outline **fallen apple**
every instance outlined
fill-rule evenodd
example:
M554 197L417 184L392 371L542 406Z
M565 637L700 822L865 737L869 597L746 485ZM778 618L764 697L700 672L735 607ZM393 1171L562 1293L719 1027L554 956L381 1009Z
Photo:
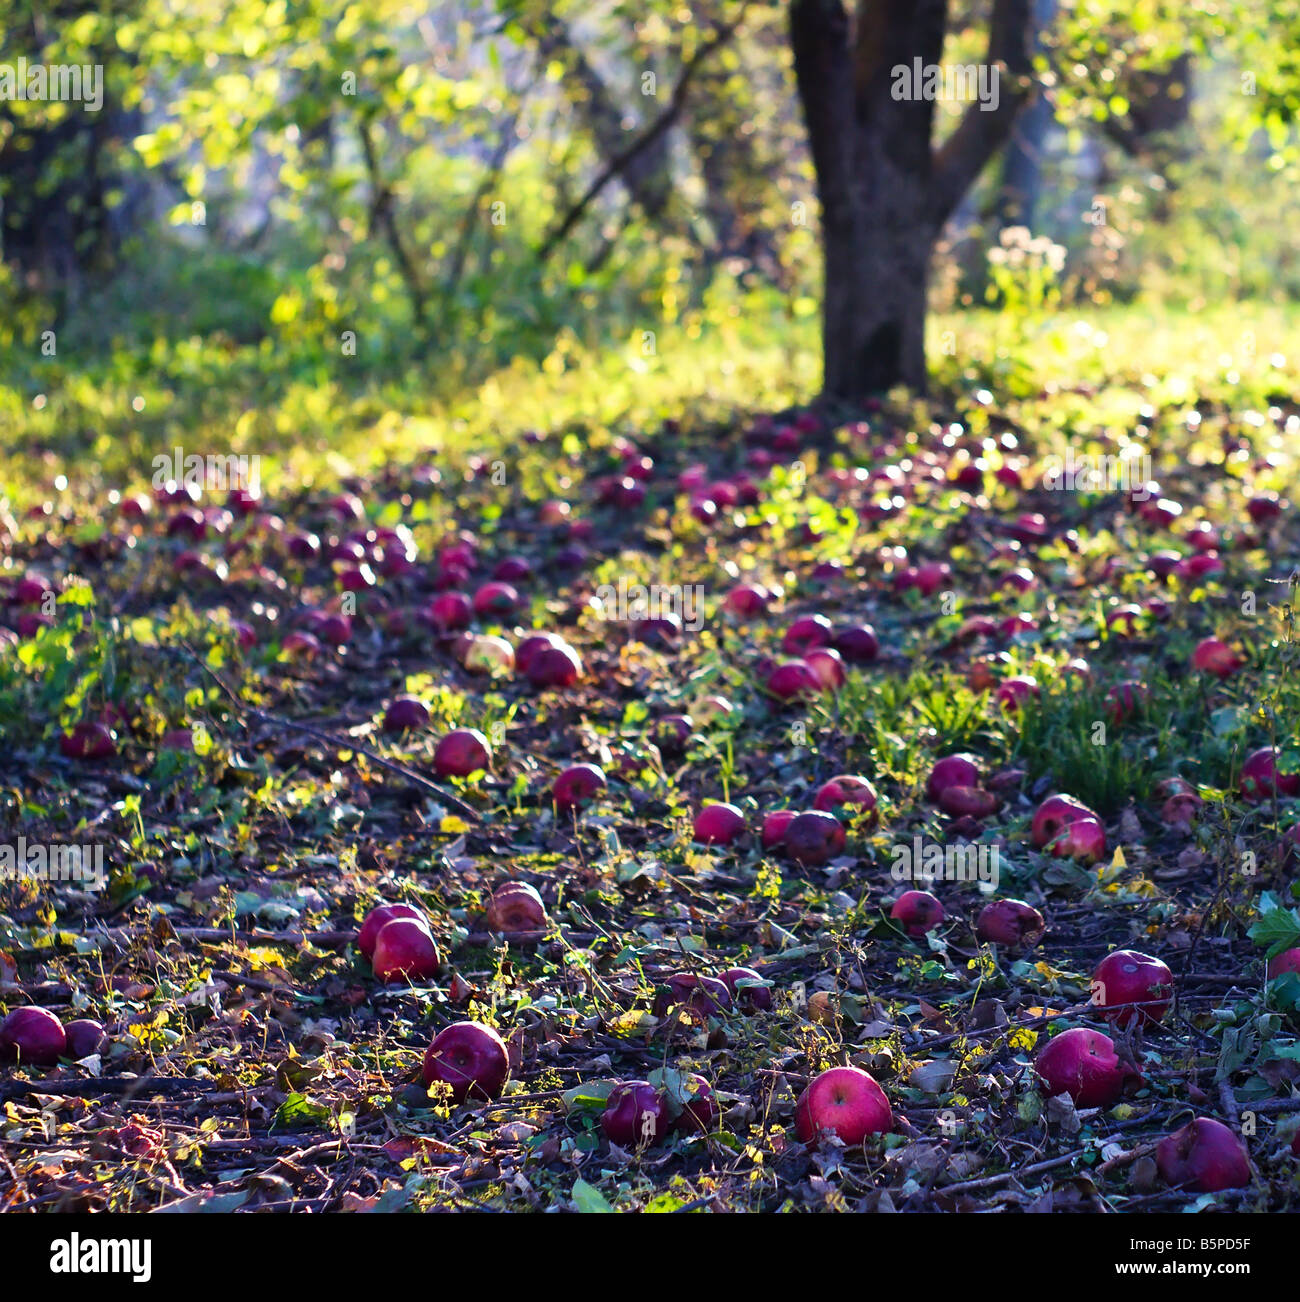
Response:
M647 1147L655 1143L667 1133L669 1123L666 1103L660 1092L647 1082L638 1080L619 1083L608 1096L601 1118L602 1129L611 1143L627 1149Z
M425 921L407 916L392 918L381 927L375 941L372 964L375 976L386 984L402 981L418 981L431 979L440 968L440 954Z
M1194 1119L1159 1142L1156 1149L1156 1163L1160 1176L1170 1185L1205 1194L1250 1185L1251 1172L1248 1154L1241 1138L1224 1124L1214 1119L1201 1117Z
M482 732L475 729L456 729L442 738L438 744L433 757L433 766L439 777L466 777L473 773L490 769L492 761L492 754L487 739Z
M1110 1037L1098 1031L1076 1026L1058 1035L1039 1050L1034 1067L1049 1095L1068 1094L1078 1107L1108 1107L1119 1100L1127 1082L1141 1076L1134 1067L1120 1059Z
M885 1092L870 1074L858 1068L846 1066L831 1068L822 1072L811 1081L797 1100L795 1116L796 1133L801 1143L810 1144L826 1131L836 1135L843 1144L852 1147L859 1145L871 1133L887 1133L893 1129L892 1110Z
M945 912L940 901L931 893L918 890L909 890L900 895L891 908L890 917L899 923L907 934L914 938L922 938L944 920Z
M1103 1010L1103 1015L1123 1029L1161 1020L1169 1008L1173 987L1173 973L1162 960L1131 950L1119 950L1106 955L1095 969L1091 986L1091 1003ZM1143 1008L1115 1007L1115 1005L1143 1004Z
M60 1019L53 1013L43 1007L27 1006L12 1010L0 1024L0 1060L16 1061L21 1065L53 1066L66 1052L66 1034Z
M447 1026L435 1037L425 1055L422 1074L426 1086L440 1084L450 1088L453 1099L459 1103L468 1099L490 1101L501 1094L509 1074L509 1054L505 1043L495 1029L478 1022L464 1021Z

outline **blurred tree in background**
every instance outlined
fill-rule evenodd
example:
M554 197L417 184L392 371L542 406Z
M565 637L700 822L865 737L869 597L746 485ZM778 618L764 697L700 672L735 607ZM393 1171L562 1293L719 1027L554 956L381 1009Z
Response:
M827 392L850 399L899 383L925 385L925 310L1003 301L1007 283L987 274L999 231L1021 223L1065 249L1056 291L1066 300L1106 302L1147 293L1192 304L1227 297L1293 298L1300 286L1286 212L1297 197L1294 120L1300 97L1300 1L902 0L794 0L790 5L722 0L444 2L293 0L1 0L0 61L97 64L105 69L102 110L49 101L0 101L0 196L6 314L0 337L18 366L52 323L80 357L197 336L235 349L271 347L309 367L360 354L373 368L418 363L468 382L520 357L538 361L743 315L806 319L822 308ZM892 97L893 68L918 58L927 64L999 65L999 107Z

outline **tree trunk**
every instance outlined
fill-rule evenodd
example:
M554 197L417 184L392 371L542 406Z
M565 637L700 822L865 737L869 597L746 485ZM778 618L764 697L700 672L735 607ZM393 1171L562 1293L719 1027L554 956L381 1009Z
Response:
M938 151L933 148L934 99L906 91L897 98L898 70L939 66L943 50L948 0L860 0L852 25L841 0L792 0L790 24L796 81L807 127L822 217L824 397L854 402L901 384L922 393L927 383L924 342L928 273L935 241L946 220L1005 135L1028 92L1028 0L997 0L990 28L987 63L1003 65L996 108L970 104L959 126Z

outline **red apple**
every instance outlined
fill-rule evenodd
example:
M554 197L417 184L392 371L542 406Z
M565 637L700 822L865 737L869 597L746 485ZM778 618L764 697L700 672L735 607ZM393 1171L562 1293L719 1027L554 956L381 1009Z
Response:
M565 642L558 646L540 648L529 658L527 667L524 671L530 683L536 688L571 687L583 674L582 662L576 651Z
M767 676L765 685L768 693L784 703L816 697L824 690L821 680L814 670L803 660L792 660L777 664Z
M1173 987L1172 972L1162 960L1131 950L1118 950L1107 955L1096 968L1092 982L1092 1004L1106 1011L1102 1014L1122 1029L1146 1022L1154 1023L1161 1020L1169 1008ZM1138 1003L1146 1005L1140 1009L1114 1006Z
M1208 1118L1195 1118L1182 1128L1163 1138L1156 1148L1156 1164L1162 1179L1172 1186L1188 1188L1196 1192L1211 1193L1227 1189L1245 1187L1251 1183L1251 1171L1247 1151L1240 1137L1219 1121Z
M1038 1053L1034 1067L1050 1096L1067 1093L1078 1107L1108 1107L1118 1101L1127 1082L1141 1076L1131 1065L1120 1060L1110 1037L1103 1033L1076 1026L1050 1040Z
M941 903L932 893L918 890L909 890L900 895L892 907L890 917L899 922L907 934L915 938L922 938L932 929L941 924L946 914Z
M984 788L960 785L951 785L944 788L939 797L938 803L941 810L952 817L959 818L967 817L975 819L983 819L995 813L1001 804L999 797Z
M383 729L390 732L424 728L428 724L430 716L428 708L417 698L410 696L400 696L390 703L386 709L383 721Z
M788 810L770 812L764 819L761 834L761 842L763 850L770 850L784 844L787 829L796 815L796 811Z
M464 1021L446 1027L435 1037L426 1053L423 1064L423 1080L428 1087L440 1083L449 1087L456 1103L470 1098L487 1101L500 1096L509 1073L509 1057L506 1045L495 1029L478 1022Z
M980 783L981 775L978 763L974 757L968 754L956 754L939 759L934 765L926 782L926 795L936 802L946 787L954 786L977 787Z
M871 625L862 624L845 627L837 632L832 641L832 646L845 661L852 663L868 663L875 660L879 653L879 643L875 632Z
M1045 929L1045 920L1037 909L1021 900L1008 898L988 903L980 912L976 925L976 935L981 942L998 944L1011 948L1029 947L1036 943Z
M764 613L771 601L771 594L760 584L744 583L734 588L728 593L724 604L728 611L743 618L755 617Z
M1210 637L1199 642L1193 652L1192 662L1195 669L1222 678L1229 677L1241 667L1243 661L1230 646L1218 639Z
M704 807L694 818L693 833L695 840L707 845L727 845L745 832L745 821L743 813L734 805L719 803Z
M804 866L818 866L826 863L845 847L846 835L840 820L832 814L823 811L811 810L796 814L785 827L784 842L786 850L797 863Z
M404 916L391 919L380 929L375 941L372 963L374 974L379 980L387 984L399 981L418 981L433 978L440 966L440 954L424 920Z
M797 1101L795 1119L796 1134L801 1142L809 1144L825 1131L833 1132L846 1146L858 1146L871 1133L888 1133L893 1127L892 1110L885 1092L870 1074L856 1067L835 1067L822 1072L810 1082Z
M860 776L843 774L832 778L819 788L814 799L814 809L826 812L833 812L846 807L854 807L846 811L852 813L875 813L878 802L877 794L870 781Z
M441 739L434 753L433 766L440 777L466 777L475 772L489 770L492 760L492 754L487 739L482 732L475 729L456 729Z
M358 934L357 946L365 958L369 960L373 959L376 940L381 929L389 922L399 918L415 919L428 929L427 917L421 909L405 903L395 903L376 906L367 913Z
M773 1006L772 989L765 984L761 984L765 979L754 969L746 967L738 967L722 972L719 979L726 985L732 996L735 1006L744 1012L761 1011L770 1011Z
M1300 773L1283 773L1276 768L1279 751L1274 747L1263 747L1252 753L1243 764L1240 780L1240 792L1247 800L1254 801L1264 800L1275 793L1285 798L1300 795Z
M1029 700L1038 698L1041 694L1041 690L1036 680L1027 676L1014 676L1003 681L996 689L994 695L995 700L1002 706L1003 710L1009 712L1023 708Z
M98 1021L91 1019L77 1019L68 1023L64 1027L66 1042L66 1056L78 1061L103 1051L107 1046L107 1039L103 1025Z
M587 762L566 768L556 779L551 792L557 809L561 814L567 814L587 803L606 790L607 784L605 774L599 766Z
M1104 706L1108 716L1114 724L1120 724L1136 716L1144 707L1150 693L1144 684L1133 681L1126 681L1115 685L1108 690L1105 697Z
M35 1065L54 1066L66 1052L66 1038L65 1029L56 1015L43 1007L27 1006L12 1010L0 1025L0 1060L7 1061L17 1060L20 1066Z
M702 1076L693 1073L688 1076L686 1083L686 1096L682 1101L682 1110L674 1123L674 1129L683 1134L709 1134L717 1129L721 1113L716 1097L711 1086Z
M674 1008L681 1006L703 1018L718 1017L732 1008L732 999L729 987L721 979L690 973L676 973L667 978L666 984L657 991L653 1006L656 1016L664 1017Z
M782 638L782 650L792 656L801 656L813 648L826 646L830 644L833 634L832 624L825 616L818 614L797 619L789 627Z
M1065 827L1081 818L1096 818L1094 811L1073 797L1062 794L1055 794L1044 799L1034 813L1031 826L1031 839L1035 847L1042 848L1055 839Z
M109 759L118 754L114 734L104 723L84 721L77 724L60 738L60 751L66 758L93 761Z
M489 930L507 935L540 931L547 929L548 917L544 902L535 888L527 883L515 881L504 884L494 891L486 913L486 923Z
M601 1125L610 1143L628 1149L647 1147L662 1138L668 1130L669 1121L665 1100L655 1088L645 1081L629 1081L618 1084L607 1098L605 1108L601 1116Z
M1267 978L1272 980L1288 972L1300 974L1300 946L1281 952L1269 961L1267 968Z
M847 676L843 661L838 652L830 648L822 647L808 651L804 661L812 670L824 688L832 692L838 690L845 683Z
M1266 492L1252 496L1246 503L1246 511L1253 523L1260 524L1276 518L1281 513L1282 505L1276 493Z

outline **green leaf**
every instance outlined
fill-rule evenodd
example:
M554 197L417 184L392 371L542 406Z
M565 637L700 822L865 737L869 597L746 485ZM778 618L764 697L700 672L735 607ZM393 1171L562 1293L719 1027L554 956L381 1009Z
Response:
M578 1211L584 1213L612 1213L615 1209L598 1190L580 1178L575 1181L572 1193L574 1201Z

